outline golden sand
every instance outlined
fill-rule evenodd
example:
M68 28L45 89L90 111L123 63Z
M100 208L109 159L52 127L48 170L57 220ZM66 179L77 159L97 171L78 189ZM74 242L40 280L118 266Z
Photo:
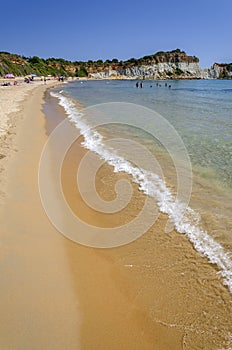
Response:
M12 128L16 134L11 143L11 150L4 159L4 175L7 179L5 190L4 204L1 210L1 226L0 241L1 257L0 278L1 282L0 297L0 349L104 349L156 349L160 350L201 349L211 350L231 348L232 319L231 296L218 275L217 270L196 252L186 237L175 232L164 234L164 228L167 218L162 214L152 228L138 240L125 246L112 249L97 249L85 247L64 238L50 223L43 209L39 198L37 176L39 158L46 139L45 120L41 108L42 98L45 87L34 89L20 107L16 121L17 128ZM76 188L76 170L80 160L86 151L78 143L73 145L66 157L62 171L62 182L64 194L72 210L89 223L106 227L130 220L143 203L144 197L133 184L134 195L127 209L115 215L100 214L86 206ZM97 174L96 185L99 194L108 201L115 197L114 184L124 174L114 174L108 165L103 165ZM50 111L54 116L53 122L63 118L61 107ZM48 127L52 130L52 122ZM105 191L108 183L109 190Z

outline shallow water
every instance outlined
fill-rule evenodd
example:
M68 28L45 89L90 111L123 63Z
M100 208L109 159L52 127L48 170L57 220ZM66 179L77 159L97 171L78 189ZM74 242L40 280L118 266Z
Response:
M81 102L86 106L108 102L128 102L138 104L152 109L164 116L175 128L183 139L191 158L191 161L196 165L202 167L206 167L211 170L210 176L212 176L220 182L223 186L232 188L232 112L232 81L223 81L213 80L207 81L199 80L183 81L171 81L172 89L165 88L165 82L159 82L160 87L156 87L156 82L152 81L145 81L143 85L143 89L136 89L134 81L87 81L70 84L64 89L65 93Z

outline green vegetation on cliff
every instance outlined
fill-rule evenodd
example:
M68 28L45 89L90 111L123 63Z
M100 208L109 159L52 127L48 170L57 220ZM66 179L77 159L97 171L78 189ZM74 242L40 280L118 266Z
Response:
M0 76L5 76L5 74L10 73L14 74L16 76L23 76L31 74L35 74L39 76L42 75L49 75L56 76L60 75L71 76L75 76L76 68L72 62L65 60L61 58L51 58L45 59L37 57L38 56L28 57L22 56L5 52L0 52Z

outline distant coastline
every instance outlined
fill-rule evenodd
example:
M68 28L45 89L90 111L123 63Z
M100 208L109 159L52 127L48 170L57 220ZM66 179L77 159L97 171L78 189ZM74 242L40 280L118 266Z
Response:
M87 62L81 61L76 61L72 62L61 58L52 58L44 59L36 56L30 57L21 56L16 54L12 54L7 52L0 52L0 77L4 77L8 74L12 74L16 77L32 74L39 76L67 76L83 78L102 79L140 79L144 80L149 79L232 79L232 63L215 63L209 68L200 69L199 59L195 56L190 56L179 49L166 52L161 51L154 54L137 59L131 58L125 61L120 61L116 58L104 61L100 60L95 61L89 60Z

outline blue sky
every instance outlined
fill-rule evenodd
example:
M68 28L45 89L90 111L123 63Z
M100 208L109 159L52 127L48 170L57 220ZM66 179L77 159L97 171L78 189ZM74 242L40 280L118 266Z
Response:
M201 67L209 67L215 62L232 62L232 47L231 43L232 25L232 0L178 0L172 1L166 0L120 0L114 1L68 0L64 1L56 0L43 0L35 1L31 0L11 1L1 1L0 50L31 56L36 55L42 57L61 57L71 60L108 59L117 58L121 60L152 54L158 51L164 51L179 48L186 51L190 55L194 55L200 58Z

